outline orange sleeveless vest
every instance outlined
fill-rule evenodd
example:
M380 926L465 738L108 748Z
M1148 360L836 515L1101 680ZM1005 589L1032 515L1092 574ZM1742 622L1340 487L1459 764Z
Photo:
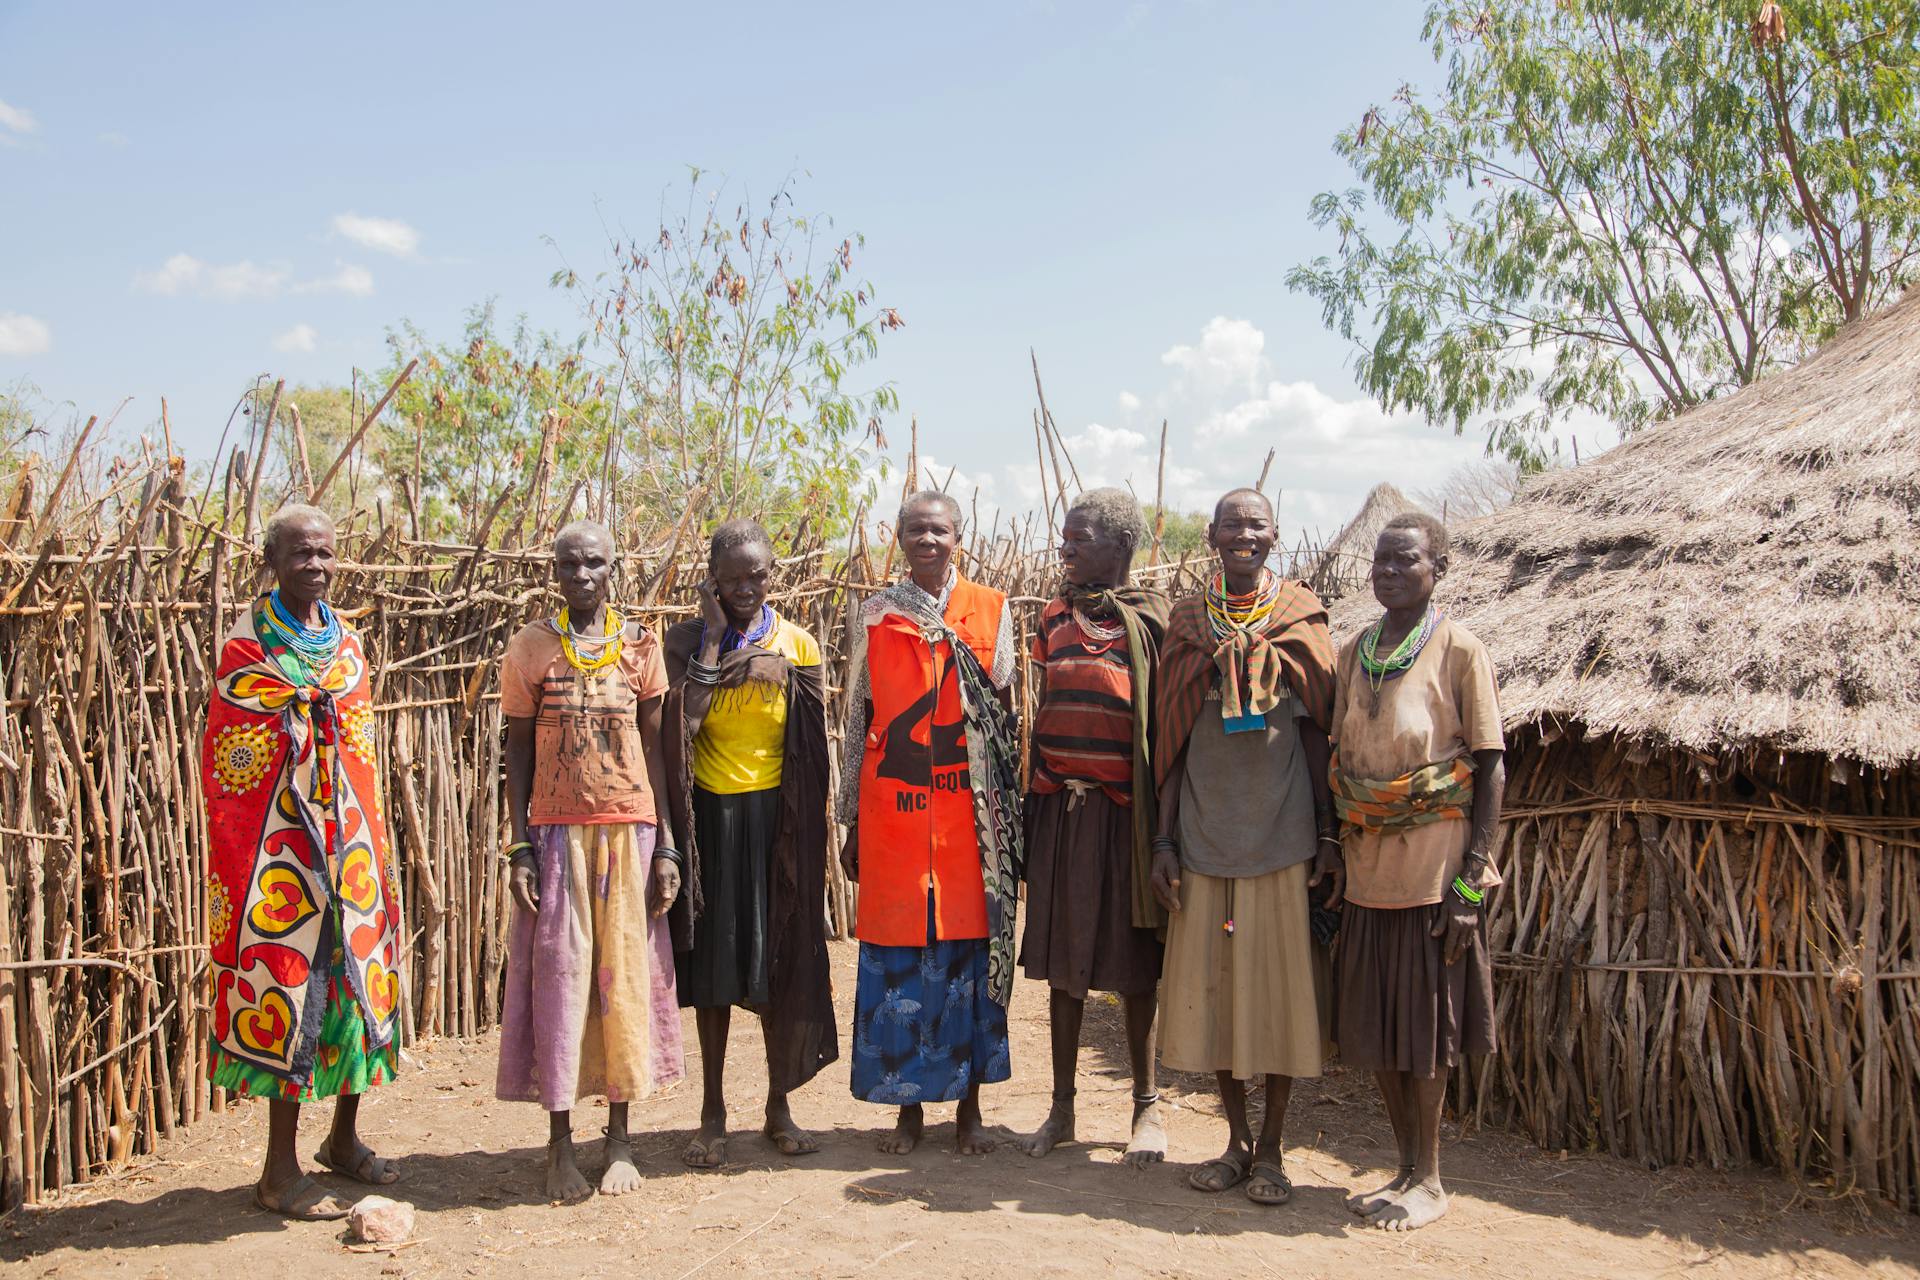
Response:
M927 645L918 628L897 614L869 625L867 655L873 714L868 731L859 789L860 879L855 933L861 941L890 946L928 945L928 897L932 895L935 938L943 940L986 938L988 928L959 691L949 644ZM957 577L943 618L968 645L984 667L992 669L1005 596Z

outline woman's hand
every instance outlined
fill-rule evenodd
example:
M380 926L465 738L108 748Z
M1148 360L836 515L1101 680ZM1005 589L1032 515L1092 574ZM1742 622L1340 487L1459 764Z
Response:
M535 863L531 856L515 858L510 864L510 890L513 900L523 909L532 914L538 914L539 900Z
M1337 841L1321 837L1313 864L1312 874L1308 884L1310 890L1319 887L1324 881L1329 883L1328 897L1322 905L1329 910L1337 910L1343 905L1346 880L1343 852Z
M647 907L650 916L657 917L666 913L676 900L681 888L681 877L678 864L671 858L658 856L653 859L652 870L647 892Z
M1478 935L1482 909L1463 902L1449 892L1442 900L1443 918L1433 929L1432 936L1444 939L1442 947L1444 961L1448 966L1456 963Z
M859 878L858 869L858 837L856 824L849 824L842 846L839 857L841 867L848 881L857 883Z
M697 587L702 619L706 628L708 642L717 646L730 622L718 597L718 586L714 579L708 578L701 581Z
M1177 913L1182 909L1179 896L1180 884L1180 866L1176 850L1162 846L1155 851L1150 876L1150 887L1155 897L1169 913Z

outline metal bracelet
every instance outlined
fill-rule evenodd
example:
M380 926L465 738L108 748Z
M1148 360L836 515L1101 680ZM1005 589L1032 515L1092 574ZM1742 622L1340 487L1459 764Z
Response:
M670 846L658 846L653 851L652 856L657 859L663 858L673 863L677 869L684 869L684 855L676 849Z

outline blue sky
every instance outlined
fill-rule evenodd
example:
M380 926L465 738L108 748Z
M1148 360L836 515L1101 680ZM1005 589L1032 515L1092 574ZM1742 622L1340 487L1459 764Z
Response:
M1148 498L1160 418L1171 420L1170 490L1188 507L1253 476L1269 446L1278 446L1283 521L1331 532L1377 479L1420 488L1480 453L1480 442L1381 414L1354 391L1344 344L1322 330L1314 304L1283 285L1289 266L1332 247L1306 222L1310 195L1351 181L1330 139L1403 81L1433 79L1415 2L1330 6L1217 2L663 6L628 4L76 5L0 2L0 387L28 379L52 405L105 414L131 396L119 424L135 433L156 421L161 394L187 453L208 454L237 395L258 373L334 383L385 362L384 334L404 318L450 341L469 306L488 299L545 327L577 332L573 303L545 284L560 257L585 270L601 262L603 223L653 227L661 198L695 164L756 195L801 169L800 202L867 236L864 272L906 320L874 367L902 396L895 444L917 414L925 453L1002 506L1025 507L1034 492L1028 347L1038 350L1051 404L1088 482L1129 480Z

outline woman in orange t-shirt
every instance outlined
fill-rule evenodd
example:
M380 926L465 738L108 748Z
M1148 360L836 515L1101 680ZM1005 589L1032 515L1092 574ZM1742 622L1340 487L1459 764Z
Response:
M925 491L909 498L899 513L896 536L909 564L910 578L868 599L853 630L856 732L850 735L838 812L849 829L841 858L849 876L861 883L855 930L861 944L856 989L852 1086L856 1098L900 1106L898 1126L879 1146L890 1155L909 1152L922 1136L924 1103L958 1101L957 1148L967 1154L991 1150L980 1121L979 1086L1010 1076L1006 1005L1012 991L1014 906L1022 849L1015 732L1007 691L1015 667L1011 623L1004 595L962 579L950 564L962 527L959 505L947 494Z
M610 1103L601 1194L627 1194L641 1186L627 1129L628 1103L682 1078L684 1066L667 911L679 893L680 864L663 811L666 796L660 725L667 680L659 643L642 625L624 619L608 600L615 545L605 527L580 521L561 530L553 546L552 574L565 606L558 616L529 624L512 637L501 664L502 711L507 721L505 772L511 841L507 850L514 911L510 927L496 1094L501 1100L538 1102L550 1115L545 1191L553 1200L581 1199L593 1191L575 1162L570 1115L576 1099L600 1094Z

